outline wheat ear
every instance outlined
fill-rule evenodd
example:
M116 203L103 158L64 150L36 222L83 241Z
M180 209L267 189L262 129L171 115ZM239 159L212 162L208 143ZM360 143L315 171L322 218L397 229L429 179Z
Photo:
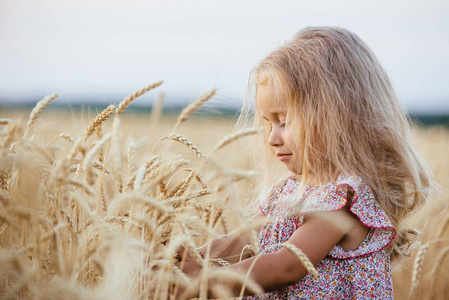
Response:
M168 139L172 140L177 141L185 145L190 149L199 157L203 160L206 160L206 156L188 139L180 134L176 133L172 133L169 135L164 137L163 139Z
M200 107L213 96L215 95L217 89L213 89L213 90L206 94L205 94L193 102L189 104L186 108L184 108L179 116L178 116L176 124L173 131L176 131L180 124L186 120L188 119L188 117Z
M73 143L75 140L76 139L69 134L65 133L62 133L58 136L61 138L62 138L67 141L71 143Z
M413 270L412 275L412 281L411 285L410 294L411 295L415 292L419 284L421 276L422 270L423 265L425 257L430 245L430 242L427 242L420 247L416 255L414 262Z
M431 282L431 291L435 291L434 287L436 279L437 278L442 266L443 266L445 258L448 256L449 252L449 246L444 248L439 252L439 253L435 260L432 264L433 264L433 266L430 272L430 278L434 278L433 279Z
M317 276L318 272L309 259L304 253L303 251L292 244L288 243L284 243L280 245L285 248L297 257L305 267L310 274Z
M28 131L30 127L35 121L46 107L59 96L55 93L47 96L43 99L38 102L30 114L24 136L26 137L28 133Z
M116 110L116 116L120 115L123 111L125 111L131 102L145 93L161 85L163 81L159 81L159 82L154 83L147 86L139 90L128 96L123 100L121 101Z
M84 160L83 164L83 168L86 173L86 181L87 181L89 185L93 185L95 181L93 177L92 164L94 158L106 142L112 137L112 133L107 133L95 146L94 148L89 151Z
M103 136L102 130L102 126L101 125L96 128L96 137L97 141L101 139ZM104 152L101 148L98 154L98 161L101 163L105 162L104 161Z
M0 118L0 125L9 125L12 121L13 120L2 118Z
M175 188L173 188L168 197L178 196L184 193L187 188L188 185L194 177L195 173L195 170L191 168L185 168L187 169L182 169L177 172L173 175L172 176L168 182L167 185L169 185L172 179L179 173L183 171L187 171L190 173L187 177L177 184Z
M11 175L10 170L3 170L1 171L0 172L0 190L3 190L8 191L9 189L9 179ZM1 216L1 210L0 212L0 218Z
M16 142L17 135L18 137L20 130L21 132L21 127L18 122L17 124L16 122L9 125L7 131L6 136L4 136L1 144L0 145L2 149L7 150L9 147L9 151L13 151L15 145L17 141ZM4 155L6 155L6 152L4 152Z
M112 151L113 155L112 159L114 172L114 176L116 180L116 185L120 194L123 190L123 182L121 174L122 166L121 154L120 137L120 133L119 129L121 125L120 118L121 117L116 116L113 121L112 132L113 132L112 145Z
M208 261L209 265L212 266L214 265L212 264L215 264L221 267L229 266L231 265L228 261L218 258L210 258Z
M135 160L135 148L132 142L129 146L128 157L128 170L130 174L134 173L136 171Z
M114 106L116 105L111 104L93 119L87 128L84 140L85 142L89 137L89 136L93 134L97 127L101 126L101 125L106 119L110 117L110 116L114 111L116 107Z
M100 173L98 182L99 186L99 196L103 211L107 214L107 206L104 189L104 173L102 170Z
M247 128L237 131L237 132L226 135L217 145L214 149L213 151L219 150L220 149L232 142L242 137L254 134L256 134L264 130L264 128L262 127L257 128L251 127L253 128Z

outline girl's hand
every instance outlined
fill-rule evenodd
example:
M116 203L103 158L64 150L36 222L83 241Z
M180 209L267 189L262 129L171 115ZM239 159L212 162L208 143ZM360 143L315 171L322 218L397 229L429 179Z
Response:
M201 272L201 268L199 264L197 262L183 246L180 246L176 252L177 252L180 259L181 260L174 264L177 267L184 273L188 276L191 277L197 277L200 272Z

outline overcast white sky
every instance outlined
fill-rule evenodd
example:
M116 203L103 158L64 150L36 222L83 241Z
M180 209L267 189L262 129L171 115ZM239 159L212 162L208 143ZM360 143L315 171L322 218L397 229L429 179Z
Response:
M449 0L410 1L406 0L349 1L327 0L249 0L198 1L176 0L76 0L0 0L0 105L8 102L37 101L49 93L59 92L61 102L75 103L101 100L106 104L119 102L123 97L155 81L164 80L164 85L157 90L166 92L167 98L190 101L213 88L218 88L217 103L244 99L249 71L267 54L299 30L307 26L337 25L351 29L370 45L391 77L400 99L413 111L449 111ZM153 100L148 98L141 101L148 103Z

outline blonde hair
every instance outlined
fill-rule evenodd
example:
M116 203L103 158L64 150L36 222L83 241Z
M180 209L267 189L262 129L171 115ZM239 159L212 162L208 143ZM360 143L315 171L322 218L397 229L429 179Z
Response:
M290 41L270 54L252 71L250 86L255 88L269 84L274 87L277 99L286 99L288 104L287 118L290 122L290 131L300 156L303 181L325 182L334 181L340 174L360 176L372 189L376 198L389 217L397 231L396 238L390 245L392 255L405 252L416 233L404 227L401 222L405 216L425 201L433 182L431 172L413 146L409 123L404 110L397 100L389 78L372 51L358 36L345 29L333 27L309 27L301 31ZM260 126L262 120L255 109L255 123ZM267 147L266 138L263 143Z

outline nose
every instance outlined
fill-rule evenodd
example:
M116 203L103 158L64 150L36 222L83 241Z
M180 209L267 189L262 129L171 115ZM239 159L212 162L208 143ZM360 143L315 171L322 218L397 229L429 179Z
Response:
M268 138L268 143L269 145L274 147L283 145L283 141L281 132L281 128L278 126L273 126L271 130L270 134Z

